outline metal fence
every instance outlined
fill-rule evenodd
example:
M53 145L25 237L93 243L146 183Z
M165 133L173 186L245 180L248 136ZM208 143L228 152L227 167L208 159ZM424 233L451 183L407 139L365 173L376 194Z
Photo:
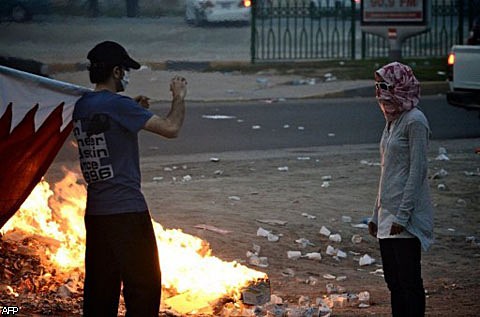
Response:
M361 59L379 57L387 57L389 50L388 43L384 38L371 34L363 33L360 28L360 5L353 0L254 0L252 8L251 39L251 62L268 61L287 61L341 59ZM411 37L405 41L402 47L402 57L428 57L445 56L453 44L462 44L472 24L474 16L480 15L480 0L432 0L430 29L425 33Z

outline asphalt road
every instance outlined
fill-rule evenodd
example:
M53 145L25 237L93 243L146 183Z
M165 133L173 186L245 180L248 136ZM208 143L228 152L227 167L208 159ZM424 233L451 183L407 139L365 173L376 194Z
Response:
M211 103L188 105L187 115L181 135L176 140L167 140L147 132L141 132L139 139L142 155L162 155L223 152L231 151L259 150L334 145L378 143L385 121L373 97L344 99L295 100L269 104L254 102L212 104ZM433 139L447 139L480 137L480 120L477 113L450 106L446 103L444 95L423 97L420 105L429 120ZM152 110L159 114L165 114L169 105L153 105Z

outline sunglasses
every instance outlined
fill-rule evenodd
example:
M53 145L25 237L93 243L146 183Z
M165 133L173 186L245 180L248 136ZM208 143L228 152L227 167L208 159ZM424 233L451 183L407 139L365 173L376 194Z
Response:
M376 82L375 85L376 89L385 90L390 90L394 88L394 85L390 84L386 82Z

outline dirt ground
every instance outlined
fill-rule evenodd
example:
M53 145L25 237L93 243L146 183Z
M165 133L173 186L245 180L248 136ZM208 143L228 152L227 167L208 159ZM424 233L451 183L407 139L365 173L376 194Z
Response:
M370 215L377 189L379 173L377 144L349 146L331 146L314 148L268 151L202 154L170 157L153 155L142 158L143 188L154 219L168 229L177 228L208 241L215 256L227 261L236 260L250 267L268 273L272 294L277 295L292 306L298 305L300 296L307 296L314 300L327 294L326 283L344 287L348 293L370 292L371 306L367 308L350 307L334 309L332 316L388 316L390 311L388 290L381 275L371 273L382 267L377 240L368 235L367 229L356 228L351 225L362 223ZM480 311L478 299L480 292L480 247L480 155L475 153L475 148L480 146L480 139L433 141L430 146L429 159L429 174L433 201L436 206L435 223L436 242L428 252L423 253L422 264L424 284L427 294L427 316L478 316ZM268 258L268 268L255 267L247 262L246 252L252 249L253 243L261 247L260 256ZM297 250L303 253L319 251L323 257L320 261L305 259L292 260L287 257L288 250ZM279 242L270 242L264 237L256 236L259 226L280 236ZM342 236L342 242L333 242L318 232L322 226ZM338 260L326 254L328 244L347 253L347 257ZM231 231L226 234L194 228L200 223ZM358 258L366 253L377 261L371 266L359 266ZM439 147L445 147L449 161L437 160ZM285 225L264 224L258 221L267 219L285 221ZM345 281L325 280L324 274L347 277ZM307 239L314 245L303 247L294 241L301 238ZM362 235L363 241L355 245L351 240L354 234ZM66 162L56 162L49 171L55 175L58 166ZM449 174L442 178L434 177L443 168ZM324 176L331 176L328 187L324 186ZM342 221L342 216L351 216L351 223ZM211 157L219 158L219 162L212 162ZM440 184L446 185L443 190L439 189Z

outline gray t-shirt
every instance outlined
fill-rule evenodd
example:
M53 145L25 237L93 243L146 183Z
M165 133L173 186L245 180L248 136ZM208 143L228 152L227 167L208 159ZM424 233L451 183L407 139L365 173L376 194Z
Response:
M139 165L138 133L153 114L142 107L131 98L107 91L100 91L87 93L78 100L75 106L73 114L74 127L73 132L77 141L81 168L85 180L88 185L86 215L104 215L135 212L141 212L147 210L147 205L140 188L141 177Z

